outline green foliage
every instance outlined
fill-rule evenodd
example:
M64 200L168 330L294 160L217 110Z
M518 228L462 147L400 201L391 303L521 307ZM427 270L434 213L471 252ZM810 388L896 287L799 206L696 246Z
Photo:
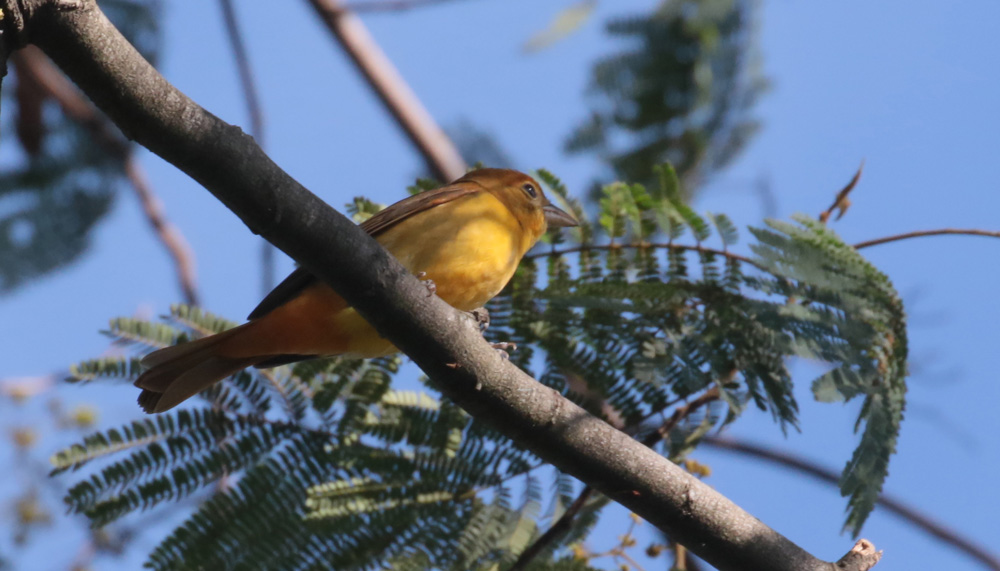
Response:
M159 348L175 344L187 339L186 335L176 328L169 325L131 318L120 317L112 319L109 324L109 328L103 332L122 344L131 344L135 343L152 349Z
M629 47L596 63L591 74L592 115L577 127L565 145L570 152L593 152L611 167L616 178L655 186L654 166L667 160L677 165L688 190L693 190L699 181L730 162L756 133L757 123L749 114L767 84L760 74L753 27L755 0L704 0L697 2L662 0L650 14L616 19L608 24L608 32Z
M203 310L197 307L193 307L182 304L173 304L170 309L170 319L177 324L192 330L200 335L213 334L235 327L239 324L232 321Z
M594 237L594 228L579 199L572 196L562 181L552 173L544 169L540 169L535 173L538 179L549 188L547 196L559 206L574 216L579 223L576 227L561 229L549 232L543 239L546 243L555 245L563 242L563 237L569 234L576 243L590 243Z
M787 279L760 283L768 292L800 299L809 304L808 312L797 311L813 321L809 331L814 336L839 334L846 344L838 346L822 346L800 343L804 355L839 364L813 382L813 392L818 400L829 402L846 401L860 395L864 400L855 429L865 424L860 443L844 470L840 482L842 493L850 496L849 513L845 527L857 534L878 498L882 482L888 474L888 458L894 453L905 404L907 365L907 333L903 304L888 278L821 223L802 214L794 218L800 225L768 220L769 229L753 230L760 243L754 247L764 268ZM806 331L791 331L805 341L809 339Z
M408 194L415 195L429 190L433 190L440 187L443 184L438 181L430 178L419 178L415 180L414 184L407 187Z
M125 138L112 130L105 137L111 144L99 144L86 126L65 114L25 70L23 60L13 66L16 81L5 81L0 95L5 113L0 132L16 135L24 153L17 164L7 167L0 177L0 294L75 260L87 248L90 231L110 210L116 190L124 183ZM159 42L157 1L152 0L111 0L101 4L102 9L131 43L149 60L154 61Z
M672 461L681 462L707 432L737 420L749 404L770 412L783 429L796 426L797 407L786 362L794 356L826 361L829 370L812 383L817 399L828 401L865 396L858 423L865 426L859 446L843 475L842 491L850 496L847 526L857 532L880 489L902 416L906 364L906 333L901 301L886 278L823 225L805 217L755 230L754 259L730 253L740 236L725 215L700 215L683 202L677 174L668 166L656 171L657 187L618 183L604 187L599 210L589 217L552 173L538 172L553 198L582 220L579 228L553 230L546 245L525 258L508 287L490 303L490 340L519 343L511 359L544 383L640 439L655 433L673 405L716 394L720 398L693 412L671 430L661 449ZM576 483L432 392L394 389L400 357L371 360L325 359L270 370L243 372L205 393L213 408L174 411L89 437L53 457L56 472L83 470L86 475L67 494L68 506L99 525L194 494L208 498L150 555L151 568L358 569L411 569L486 570L507 567L575 502ZM166 325L115 319L109 333L142 349L222 330L232 324L200 310L175 305ZM566 557L568 545L585 540L608 500L596 494L581 508L568 532L548 546L530 569L589 569L586 559ZM135 377L135 360L105 359L85 362L72 371L78 380ZM359 199L357 213L371 205Z
M70 367L70 376L67 380L71 382L89 382L101 378L135 378L142 372L139 358L110 357L90 360L79 363Z
M354 222L358 224L362 223L386 206L381 204L376 203L364 197L354 197L353 202L346 204L346 210Z

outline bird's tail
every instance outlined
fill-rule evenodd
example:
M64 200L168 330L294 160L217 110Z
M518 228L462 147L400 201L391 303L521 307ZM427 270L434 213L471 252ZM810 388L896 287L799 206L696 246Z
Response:
M219 381L268 357L227 357L219 350L224 343L245 332L254 322L207 337L154 351L143 358L142 365L149 368L138 377L133 385L143 389L137 402L146 413L159 413L170 409Z

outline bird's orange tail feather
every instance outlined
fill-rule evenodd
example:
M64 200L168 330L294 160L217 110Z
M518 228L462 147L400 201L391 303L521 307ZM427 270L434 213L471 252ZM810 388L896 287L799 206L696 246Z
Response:
M146 413L159 413L170 409L222 379L258 362L267 357L228 357L221 354L219 350L222 343L243 332L251 323L211 336L155 351L143 358L142 364L150 368L139 376L135 382L135 386L144 389L137 400Z

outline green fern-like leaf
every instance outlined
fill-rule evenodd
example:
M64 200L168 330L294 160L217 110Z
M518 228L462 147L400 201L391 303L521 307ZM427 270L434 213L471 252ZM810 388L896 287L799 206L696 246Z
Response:
M710 217L725 247L733 246L737 244L739 240L739 232L729 217L724 214L712 214Z
M72 469L77 469L95 459L131 448L143 446L164 438L175 430L182 420L164 416L136 421L119 429L113 429L103 433L97 433L85 438L82 444L76 444L53 455L50 461L53 466L53 475ZM188 420L185 416L183 423Z
M556 176L546 169L539 169L536 173L537 177L551 190L557 204L565 209L577 219L579 226L567 230L573 234L576 242L583 244L590 243L594 235L593 227L580 201L572 196L563 182Z
M216 333L236 327L238 323L232 321L213 314L195 306L190 306L183 304L172 304L170 310L170 315L172 320L188 328L197 332L202 336Z
M861 441L841 477L841 492L850 497L846 527L857 534L874 505L888 471L889 457L894 453L905 406L907 363L907 339L905 315L901 300L888 278L820 222L800 214L794 218L799 226L769 220L770 230L752 230L762 244L754 248L762 265L775 274L793 282L772 285L792 290L803 299L826 309L824 317L842 322L851 334L843 336L851 350L839 365L816 380L812 386L818 399L825 400L848 400L860 395L866 397L855 429L864 425ZM803 353L817 353L816 346L804 342L816 340L811 335L801 335Z
M154 349L173 345L186 339L186 335L176 328L168 325L130 318L115 318L110 321L109 328L105 333L119 341L124 343L140 345L143 349Z
M89 382L99 378L133 379L142 371L139 358L110 357L85 361L70 367L70 375L66 380L70 382Z
M688 454L707 431L735 421L750 404L770 412L783 430L797 425L798 410L786 361L791 357L820 358L831 366L813 385L816 398L835 402L863 396L861 442L843 476L842 489L850 496L848 526L857 531L877 495L902 417L906 351L905 323L899 298L886 278L826 228L806 217L755 231L754 262L727 252L738 240L736 228L725 215L700 216L684 203L676 172L664 166L658 188L622 183L608 185L598 212L592 217L568 196L560 180L543 170L538 174L561 204L581 219L583 231L554 233L549 244L526 257L505 289L490 304L489 340L517 342L512 361L593 413L641 438L660 428L649 423L669 412L670 405L715 389L720 399L694 412L674 429L660 449L676 461ZM575 481L549 468L540 471L541 461L434 393L393 388L402 360L397 356L370 360L346 358L320 359L264 371L245 371L205 392L215 409L172 412L91 436L54 456L55 473L79 469L101 458L68 493L67 504L99 525L205 490L224 476L232 476L232 486L207 498L149 557L152 568L357 569L407 569L490 570L506 567L575 501ZM142 351L227 329L235 324L196 308L174 306L167 326L128 318L114 321L110 333ZM532 569L586 568L585 563L559 557L569 544L586 539L609 500L596 494L582 507L570 529L534 561ZM98 359L77 365L72 374L79 380L131 378L140 371L137 359ZM377 207L360 199L353 204L359 214ZM722 250L703 245L715 230Z
M408 194L413 195L423 192L441 187L441 183L437 180L426 178L419 178L415 180L414 184L407 187Z
M359 225L381 210L385 208L384 204L376 203L364 197L354 197L353 201L345 205L347 211L353 221Z

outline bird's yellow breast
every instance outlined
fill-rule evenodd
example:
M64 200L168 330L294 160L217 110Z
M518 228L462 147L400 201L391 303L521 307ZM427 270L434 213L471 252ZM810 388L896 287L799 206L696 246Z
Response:
M534 241L506 206L487 191L469 195L435 207L401 222L378 235L376 239L410 271L415 274L422 273L436 284L436 294L455 308L466 311L480 307L497 294L511 278L521 257Z
M377 234L375 238L410 271L434 281L437 295L455 308L466 311L481 307L501 290L512 276L520 259L538 237L525 230L506 206L487 191L462 197L418 213ZM374 358L398 351L326 284L318 281L298 296L257 320L256 338L245 337L232 347L224 347L221 353L231 357L274 354L345 355Z

